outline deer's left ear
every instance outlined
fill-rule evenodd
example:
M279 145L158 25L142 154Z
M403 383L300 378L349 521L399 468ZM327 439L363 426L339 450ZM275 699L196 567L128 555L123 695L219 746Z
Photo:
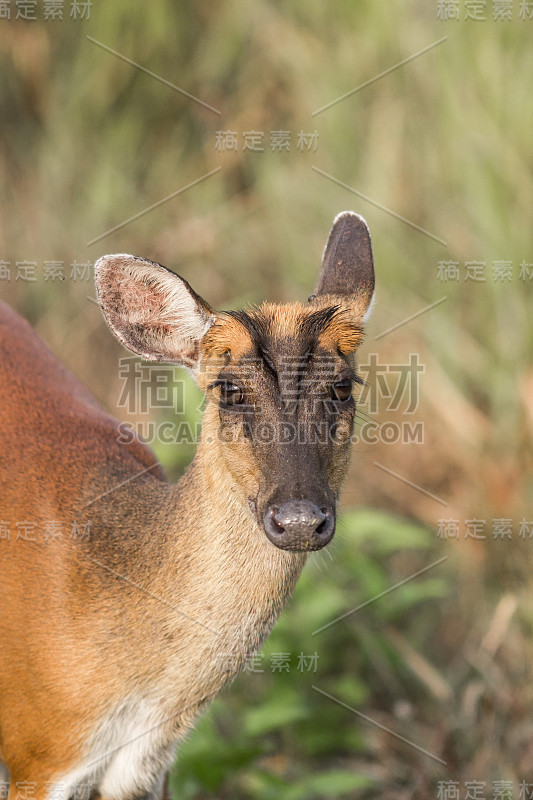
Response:
M346 303L353 306L358 316L364 317L370 306L374 292L375 282L371 241L368 227L362 216L350 211L344 211L336 217L324 251L321 270L314 296L329 295L340 297Z

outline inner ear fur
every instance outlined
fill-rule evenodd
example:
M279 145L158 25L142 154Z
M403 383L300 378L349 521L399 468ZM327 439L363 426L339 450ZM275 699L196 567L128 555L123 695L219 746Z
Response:
M98 299L105 318L114 334L126 348L148 360L180 364L194 368L199 358L200 342L215 320L215 315L210 307L190 286L186 281L162 265L139 257L125 254L115 254L102 257L95 263L95 275Z

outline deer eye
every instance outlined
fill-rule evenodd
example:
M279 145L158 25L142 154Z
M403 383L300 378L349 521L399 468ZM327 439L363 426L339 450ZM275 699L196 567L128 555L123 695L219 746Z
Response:
M226 381L220 383L220 394L221 400L224 405L236 405L244 403L244 394L243 389L239 386L230 382L224 382Z
M351 398L352 394L352 381L349 379L344 379L333 384L332 389L332 396L334 400L341 402L346 402Z

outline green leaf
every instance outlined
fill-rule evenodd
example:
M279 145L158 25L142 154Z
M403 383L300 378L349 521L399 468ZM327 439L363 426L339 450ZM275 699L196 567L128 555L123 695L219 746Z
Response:
M384 597L376 609L383 618L389 621L403 615L411 609L422 606L428 600L445 598L449 593L449 588L447 584L444 580L437 578L430 579L416 579L392 592L389 597Z
M359 509L343 513L340 522L348 529L351 542L370 544L374 553L384 555L398 550L428 548L434 543L434 538L432 538L428 529L416 523L401 518L386 512L370 509Z
M314 798L340 798L356 789L369 788L374 782L371 778L347 771L341 770L333 770L331 771L307 776L291 786L284 794L285 800L310 800Z
M264 734L283 727L297 721L304 720L309 717L309 709L302 705L293 705L267 704L248 712L244 721L244 730L246 735L251 736L260 736Z

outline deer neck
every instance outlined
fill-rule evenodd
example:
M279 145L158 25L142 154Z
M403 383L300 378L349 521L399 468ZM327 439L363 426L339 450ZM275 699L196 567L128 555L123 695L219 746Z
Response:
M195 457L182 479L173 487L166 509L166 556L159 577L160 591L164 585L170 597L175 586L179 589L180 602L186 602L188 615L206 628L196 632L203 639L207 631L217 632L217 651L225 639L230 648L238 647L241 651L252 652L263 642L287 601L297 581L306 559L306 554L283 551L271 544L257 523L239 489L226 470L222 470L210 448L200 444Z

